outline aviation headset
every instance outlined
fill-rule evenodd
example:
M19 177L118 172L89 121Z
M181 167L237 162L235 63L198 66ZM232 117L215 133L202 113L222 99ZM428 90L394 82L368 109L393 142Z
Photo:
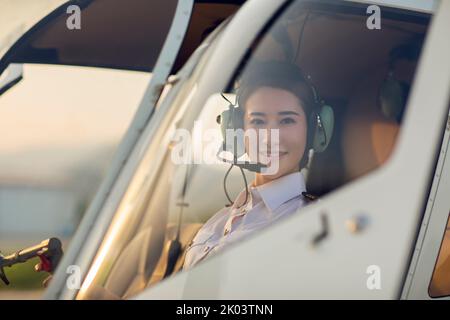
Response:
M395 68L397 61L402 60L417 61L420 53L420 46L416 43L411 43L402 45L395 48L390 52L389 63L389 69L380 87L378 98L379 107L383 115L399 124L402 119L410 89L410 85L404 81L398 80L395 76Z
M300 69L293 64L288 67L296 69L306 85L311 90L312 102L312 108L307 123L307 143L304 155L300 163L300 167L305 167L308 162L309 149L319 153L325 151L329 144L333 133L334 123L334 116L333 109L322 100L318 94L317 91L310 81L310 77L305 77ZM221 126L221 132L223 139L223 144L218 154L223 151L229 152L233 154L234 164L245 169L259 173L264 165L245 162L241 163L235 163L238 158L245 154L244 139L244 135L234 134L234 141L227 141L226 130L236 130L240 129L244 130L244 112L241 89L237 96L238 105L229 104L228 108L219 115L216 120ZM286 67L287 65L281 62L259 62L257 67L261 68L270 67L268 68ZM221 161L229 162L222 158Z

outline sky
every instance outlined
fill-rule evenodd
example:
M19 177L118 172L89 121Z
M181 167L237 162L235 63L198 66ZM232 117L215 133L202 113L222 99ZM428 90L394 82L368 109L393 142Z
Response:
M133 117L150 77L148 73L112 70L95 68L41 65L25 65L23 80L0 97L0 177L47 172L55 174L56 167L63 171L66 165L74 166L74 162L97 150L116 146L124 134Z
M23 80L0 97L0 179L19 177L26 180L27 176L45 175L57 176L80 161L115 147L119 142L130 123L150 78L150 74L139 72L80 67L41 65L25 65ZM0 55L15 41L18 37L40 19L66 0L0 0Z

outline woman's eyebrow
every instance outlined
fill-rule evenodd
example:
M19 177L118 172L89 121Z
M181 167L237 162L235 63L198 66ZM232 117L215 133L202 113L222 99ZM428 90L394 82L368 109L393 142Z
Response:
M262 112L251 112L250 111L249 116L266 116L266 113Z
M281 115L283 116L286 115L294 115L301 116L300 114L294 111L281 111L276 114ZM250 111L249 116L266 116L266 113L262 112L251 112Z
M300 116L300 114L294 111L282 111L277 113L280 115L295 115Z

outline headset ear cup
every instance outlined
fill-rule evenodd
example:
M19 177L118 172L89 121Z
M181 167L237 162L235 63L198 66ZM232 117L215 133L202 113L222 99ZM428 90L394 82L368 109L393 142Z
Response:
M236 154L238 158L240 157L246 153L245 146L245 142L244 121L244 113L241 107L235 107L233 113L233 126L236 131L237 137L238 139L236 149Z
M312 147L316 153L320 153L325 151L329 144L331 140L333 134L334 126L334 113L332 108L327 105L322 105L319 115L315 114L315 120L316 124L313 131L313 136Z
M244 129L244 111L239 107L235 107L233 113L233 127L236 129Z
M384 116L390 119L399 123L403 114L404 109L406 102L406 96L405 92L407 89L404 84L396 80L389 75L383 82L380 88L379 99L380 110Z
M231 111L228 109L224 111L217 117L217 121L220 125L221 132L223 140L225 140L226 136L226 130L229 125L230 121Z
M312 112L309 118L307 130L307 147L305 151L306 154L310 149L314 148L314 144L313 146L314 140L314 136L316 131L317 123L316 118L317 120L317 114L316 112Z
M301 170L301 168L305 168L308 162L308 158L309 150L313 148L314 134L316 127L317 123L316 118L316 113L312 112L309 117L307 124L307 141L303 156L299 164Z
M222 150L231 153L238 158L245 154L245 150L243 124L243 114L240 109L233 106L230 106L227 110L223 111L220 116L220 120L221 132L223 140L223 145ZM237 139L237 144L235 145L235 140L227 141L227 130L233 130L235 135Z

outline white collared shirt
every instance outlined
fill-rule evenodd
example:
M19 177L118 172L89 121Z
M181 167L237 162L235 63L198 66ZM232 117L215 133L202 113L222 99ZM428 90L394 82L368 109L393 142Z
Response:
M205 223L196 235L187 250L183 268L186 269L191 267L206 257L220 250L228 244L241 239L245 236L270 224L279 219L297 211L298 208L302 207L307 203L301 193L306 191L303 175L299 172L295 172L264 184L260 186L256 187L249 185L249 198L246 205L241 206L245 201L245 189L241 191L234 202L233 206L224 208L219 211Z

